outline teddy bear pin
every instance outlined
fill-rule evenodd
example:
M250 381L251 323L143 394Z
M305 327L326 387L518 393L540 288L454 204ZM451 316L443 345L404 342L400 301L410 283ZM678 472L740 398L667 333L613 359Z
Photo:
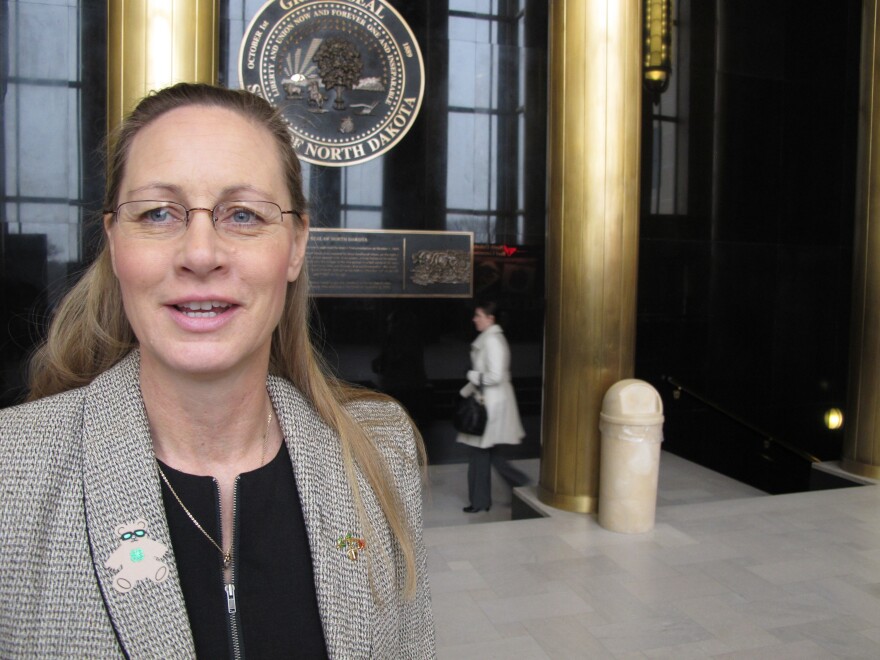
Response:
M136 522L119 525L115 530L120 543L116 550L112 553L105 563L106 568L118 571L113 579L112 585L119 593L127 593L141 580L149 579L158 583L164 581L168 574L168 567L160 560L167 552L167 546L149 537L145 519Z

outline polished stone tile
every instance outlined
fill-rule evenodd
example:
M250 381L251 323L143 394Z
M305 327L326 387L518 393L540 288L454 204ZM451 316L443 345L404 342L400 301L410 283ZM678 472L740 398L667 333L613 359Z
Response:
M431 588L433 594L451 593L463 591L472 591L478 589L487 588L486 582L474 568L469 570L437 571L431 571Z
M432 594L432 602L435 621L437 648L441 649L447 646L476 643L500 639L500 636L478 604L467 592Z
M880 658L880 490L873 486L780 496L756 495L699 467L661 453L661 488L655 529L645 534L618 534L601 528L594 517L541 508L548 517L517 521L464 520L453 524L429 526L425 529L437 630L438 653L441 658L713 658L781 660L787 658ZM433 500L427 504L426 518L436 521L462 519L461 513L431 512L429 508L454 501L434 485ZM452 466L442 466L449 487L462 488Z
M544 653L551 658L587 658L600 660L614 657L587 629L587 622L588 618L580 615L567 615L527 621L524 625L529 634L539 645Z
M790 643L808 640L822 647L833 657L856 658L876 658L878 653L877 643L862 634L862 630L869 629L868 624L861 620L839 617L821 622L782 628L774 631L774 635L783 642Z
M758 649L721 654L713 657L723 660L829 660L828 651L812 641L803 641L787 644L779 644Z
M593 626L588 626L588 631L613 653L629 651L641 651L711 639L711 634L688 617L671 613L666 616L635 620L635 621Z
M460 644L438 649L438 659L443 660L482 660L486 659L509 660L539 660L553 657L544 653L533 637L527 636L484 641L470 644Z
M803 595L779 599L751 601L734 606L735 611L739 612L744 621L767 630L794 625L813 623L833 618L838 614L830 602L820 597L812 595Z
M620 579L628 591L644 602L649 604L658 603L671 604L678 600L689 599L695 597L729 593L727 587L710 577L700 574L691 574L687 572L659 577L624 577Z
M661 648L651 649L644 652L644 656L651 659L668 660L704 660L705 658L717 656L732 651L729 647L719 640L713 640L713 639Z
M850 570L845 566L835 562L818 558L800 558L790 560L753 566L748 569L773 584L783 584L815 579L817 577L838 576L847 574Z
M509 623L575 614L586 614L591 611L590 606L582 599L569 590L562 590L552 593L530 594L493 599L481 602L480 606L488 618L494 623Z

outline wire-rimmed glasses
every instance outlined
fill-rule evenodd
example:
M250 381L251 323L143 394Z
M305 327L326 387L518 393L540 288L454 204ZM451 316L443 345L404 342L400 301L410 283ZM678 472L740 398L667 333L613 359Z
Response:
M137 238L151 238L160 239L177 237L185 233L192 211L203 211L210 212L215 229L222 235L232 238L253 238L271 235L283 221L284 215L293 214L302 217L296 210L283 211L275 202L234 200L217 203L213 209L198 207L188 208L177 202L158 200L137 200L122 203L114 210L104 211L114 215L117 224L125 234Z

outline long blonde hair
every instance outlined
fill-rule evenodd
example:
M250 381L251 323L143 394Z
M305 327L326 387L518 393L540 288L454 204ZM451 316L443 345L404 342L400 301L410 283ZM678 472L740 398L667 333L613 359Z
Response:
M404 517L400 499L382 454L369 434L369 426L358 423L344 405L357 399L382 398L377 394L350 386L331 376L313 346L310 335L310 309L308 277L305 266L297 280L288 285L283 315L273 335L269 371L292 382L312 404L323 420L338 433L348 478L366 535L373 536L356 477L359 470L373 491L406 562L405 594L412 597L416 588L416 566L413 533ZM96 260L58 306L46 339L31 359L29 401L85 385L118 362L138 345L125 314L118 282L113 272L107 242L102 232L102 247ZM109 142L104 211L115 208L132 140L142 128L172 109L195 105L229 109L271 132L279 150L294 210L305 211L301 166L292 146L284 119L268 102L248 92L201 84L181 83L145 97L112 135ZM419 460L424 465L424 448L416 430Z

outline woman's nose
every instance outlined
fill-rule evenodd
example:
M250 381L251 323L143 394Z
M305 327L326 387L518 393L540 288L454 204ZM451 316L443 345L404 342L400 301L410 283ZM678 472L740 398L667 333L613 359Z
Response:
M183 236L180 266L198 274L205 274L223 265L225 261L225 250L215 228L211 209L195 208L189 210L188 225Z

